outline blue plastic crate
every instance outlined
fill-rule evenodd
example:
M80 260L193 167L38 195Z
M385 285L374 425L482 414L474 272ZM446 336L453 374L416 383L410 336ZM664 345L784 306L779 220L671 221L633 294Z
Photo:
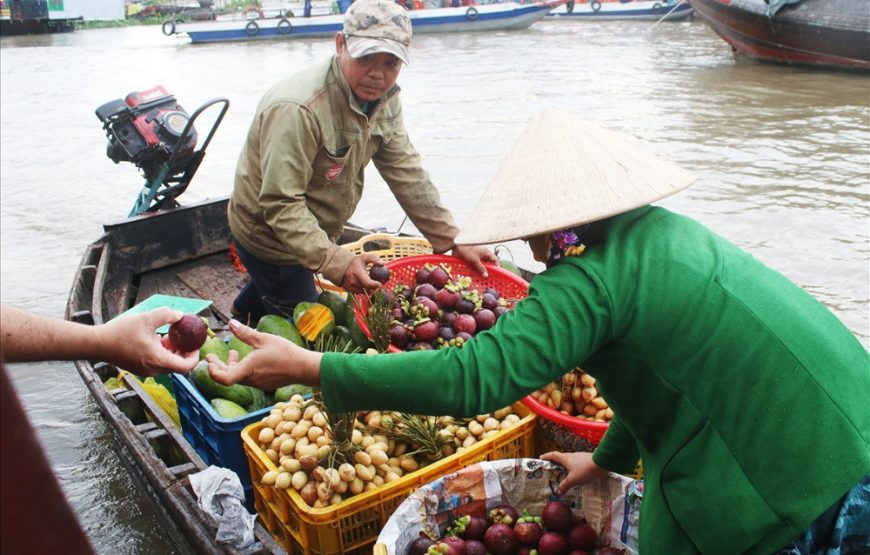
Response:
M246 454L242 445L241 432L247 425L260 420L270 413L271 406L235 419L228 419L220 416L187 376L173 373L171 376L184 437L188 440L207 464L227 468L237 473L245 491L246 505L249 511L253 512L253 489L251 476Z

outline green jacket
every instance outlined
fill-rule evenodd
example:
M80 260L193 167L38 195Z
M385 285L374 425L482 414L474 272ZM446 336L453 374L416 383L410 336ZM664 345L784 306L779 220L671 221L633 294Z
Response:
M340 70L337 59L333 58L281 81L265 94L258 107L237 166L234 188L228 206L229 225L234 236L248 252L267 262L280 265L299 264L339 284L354 254L336 245L344 226L352 215L362 195L365 167L372 161L411 220L438 252L450 250L458 230L450 213L441 203L439 193L422 167L420 156L411 143L404 125L398 87L394 85L367 117L355 99Z
M870 354L832 313L792 282L694 221L659 208L644 207L613 218L603 243L578 258L568 258L534 278L527 298L463 348L372 357L326 354L321 369L322 390L330 410L391 409L418 413L476 415L513 402L578 365L592 374L616 416L593 457L600 466L619 472L631 471L639 455L644 463L645 492L640 521L640 553L767 554L788 543L870 470Z

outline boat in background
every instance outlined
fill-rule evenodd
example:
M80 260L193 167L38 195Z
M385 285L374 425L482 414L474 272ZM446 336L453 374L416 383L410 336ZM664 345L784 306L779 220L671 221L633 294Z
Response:
M865 0L793 0L768 3L764 0L689 0L698 16L736 51L755 59L783 63L864 70L870 70L870 4Z
M673 21L687 19L693 11L687 0L593 0L581 2L570 1L551 10L546 19L550 20L557 19L584 21L622 20L657 20Z
M0 0L0 36L4 36L71 32L75 30L75 22L82 20L82 16L64 10L63 2L46 2L42 0Z
M256 19L187 23L171 21L165 22L162 29L164 34L186 36L194 43L325 37L332 37L342 29L344 16L339 14L307 17L284 17L269 19ZM547 0L524 4L508 2L445 8L428 8L407 11L414 33L465 32L523 29L545 17L550 10L561 4L566 0Z

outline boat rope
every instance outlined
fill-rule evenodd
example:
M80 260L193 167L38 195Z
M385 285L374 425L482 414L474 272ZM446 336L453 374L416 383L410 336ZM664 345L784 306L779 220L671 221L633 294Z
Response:
M683 4L688 2L686 0L681 0L675 4L672 8L656 21L651 27L652 29L668 17L678 8Z

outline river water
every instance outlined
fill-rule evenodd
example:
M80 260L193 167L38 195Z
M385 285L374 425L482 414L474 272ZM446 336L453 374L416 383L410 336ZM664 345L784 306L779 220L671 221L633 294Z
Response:
M794 280L833 310L866 346L870 342L868 240L870 225L870 80L866 75L766 65L738 57L699 20L654 25L650 22L539 22L526 30L483 34L422 35L414 39L411 64L399 76L408 129L444 199L461 223L527 121L546 106L557 106L637 136L659 154L676 161L698 176L695 185L661 204L699 220ZM93 110L102 103L162 83L189 112L213 97L227 97L232 105L183 201L189 202L230 193L234 166L257 101L272 82L333 53L331 39L196 46L162 35L158 26L78 31L66 35L2 38L0 51L0 300L44 315L62 317L69 288L85 246L99 237L102 223L125 218L143 181L131 164L114 165L105 155L105 138ZM71 363L11 364L12 377L66 492L99 553L173 553L145 498L138 492L111 447L110 433ZM395 231L404 216L374 172L354 222ZM518 263L530 265L530 256L516 247L513 252Z

